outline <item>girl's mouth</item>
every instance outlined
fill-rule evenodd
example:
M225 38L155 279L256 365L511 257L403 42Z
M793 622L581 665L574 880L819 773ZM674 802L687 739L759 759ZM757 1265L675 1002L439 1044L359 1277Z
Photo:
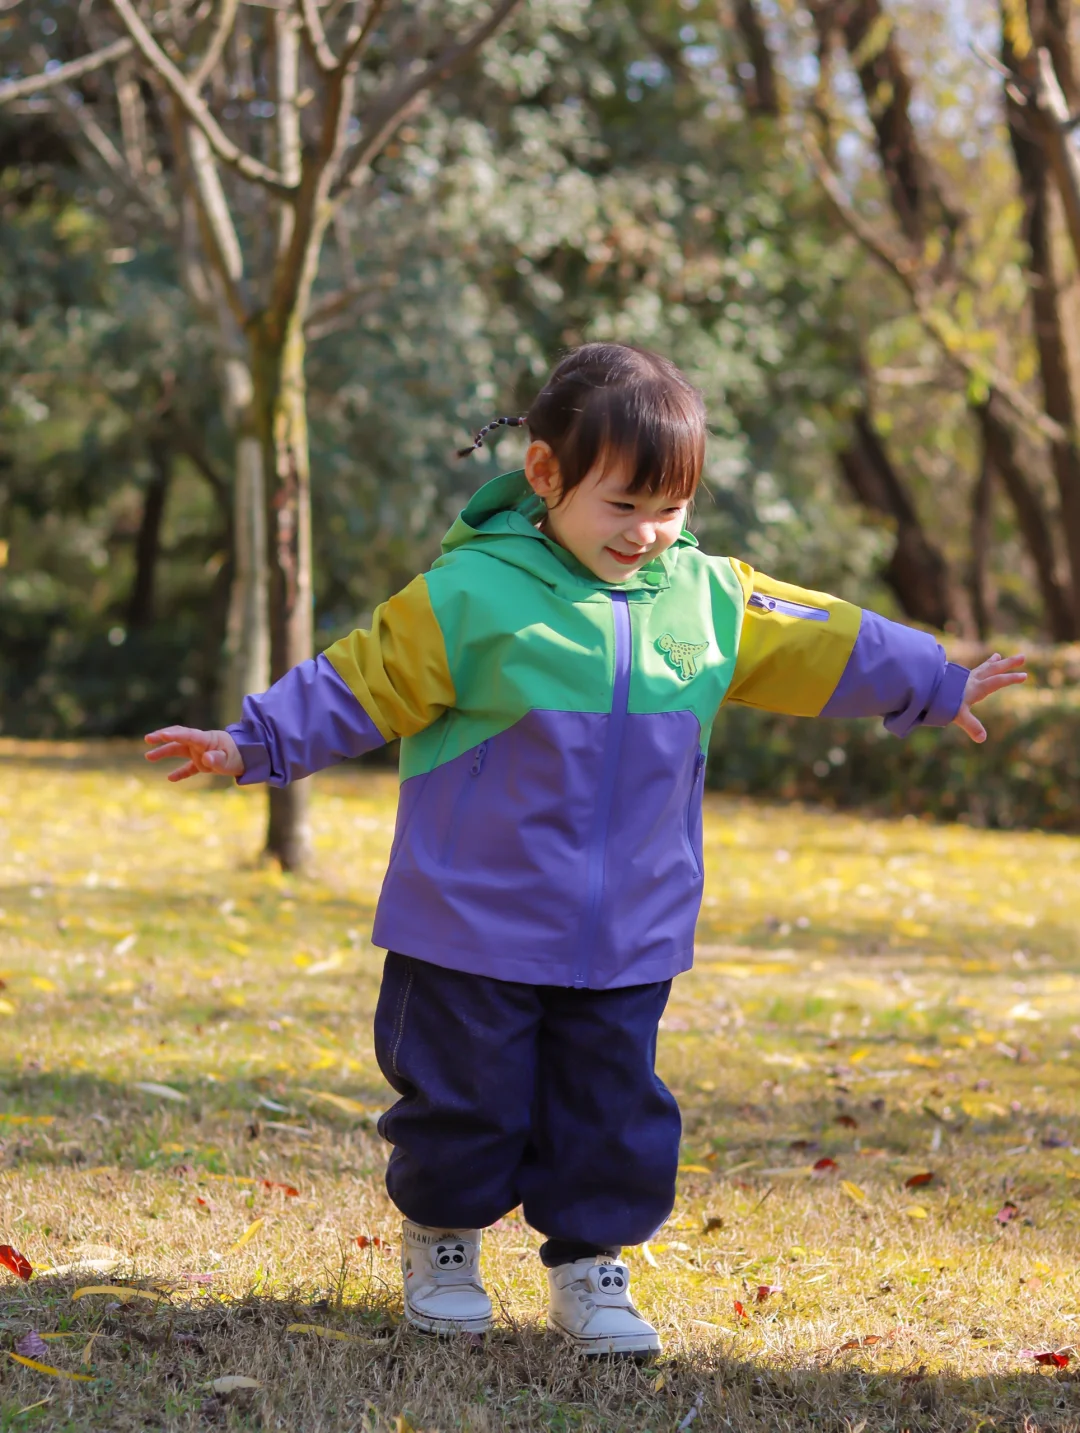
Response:
M642 561L646 556L645 552L632 555L628 555L621 553L614 549L608 547L604 550L621 564L628 566Z

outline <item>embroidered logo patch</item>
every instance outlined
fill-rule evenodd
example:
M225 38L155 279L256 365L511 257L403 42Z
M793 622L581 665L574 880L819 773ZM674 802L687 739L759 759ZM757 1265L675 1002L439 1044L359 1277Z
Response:
M707 649L709 642L693 643L677 641L670 633L665 633L657 640L657 646L665 655L670 666L675 669L683 680L688 680L695 676L697 672L695 657Z

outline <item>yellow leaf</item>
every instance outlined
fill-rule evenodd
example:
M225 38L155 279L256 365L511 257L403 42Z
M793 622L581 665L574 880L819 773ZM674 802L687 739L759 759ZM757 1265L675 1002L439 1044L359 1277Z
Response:
M840 1186L844 1193L856 1203L864 1203L868 1200L865 1192L859 1185L847 1180L842 1180Z
M681 1172L688 1172L706 1174L711 1173L711 1170L706 1166L698 1164L680 1164L677 1169Z
M298 1092L311 1098L323 1101L346 1113L358 1116L369 1116L376 1113L381 1113L351 1098L336 1094L301 1087ZM336 1063L336 1056L327 1063Z
M652 1384L652 1391L656 1393L660 1392L664 1387L666 1383L666 1380L663 1374L659 1374L654 1380Z
M227 1394L235 1391L261 1388L262 1384L257 1380L245 1376L234 1375L220 1377L211 1381L207 1386L217 1393Z
M918 1220L926 1219L928 1216L927 1210L923 1207L918 1205L906 1206L903 1212L907 1217Z
M94 1343L100 1333L100 1329L92 1333L83 1350L81 1357L81 1361L83 1365L89 1367L91 1363L91 1356Z
M16 1012L16 1007L8 1000L0 997L0 1015L13 1016Z
M92 1376L88 1375L68 1372L9 1351L8 1356L17 1362L25 1366L48 1375L74 1381L93 1381Z
M237 1241L226 1253L226 1257L236 1252L244 1246L258 1233L265 1221L264 1218L260 1217L251 1223Z
M168 1299L166 1295L156 1291L125 1286L99 1285L101 1286L83 1286L75 1290L71 1296L73 1301L92 1295L109 1295L121 1302L125 1303L137 1298L166 1303Z
M50 979L46 977L36 975L30 977L30 983L33 987L42 992L51 993L57 990L56 984Z
M913 1066L929 1069L936 1069L940 1067L941 1061L936 1057L918 1052L914 1051L909 1053L905 1056L906 1063Z
M299 1323L295 1323L287 1326L286 1332L311 1334L333 1340L358 1344L374 1342L373 1339L350 1334L344 1331L319 1325Z
M250 953L250 946L241 941L235 940L227 940L225 944L226 949L232 953L238 955L243 956Z
M871 1048L867 1047L860 1047L851 1053L847 1058L847 1064L856 1064L861 1062L867 1058L872 1052Z

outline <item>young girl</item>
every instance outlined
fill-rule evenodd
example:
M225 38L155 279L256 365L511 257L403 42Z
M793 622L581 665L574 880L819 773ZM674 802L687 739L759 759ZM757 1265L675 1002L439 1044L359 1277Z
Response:
M530 437L524 468L486 483L452 525L433 568L375 610L370 631L355 631L244 703L242 720L222 732L170 727L147 735L149 760L185 757L170 781L208 772L281 785L400 737L401 792L396 830L371 939L388 951L374 1026L379 1067L400 1097L379 1125L392 1147L385 1182L403 1220L404 1316L425 1332L485 1331L492 1320L478 1265L482 1230L517 1206L546 1240L539 1251L551 1284L548 1323L587 1354L658 1352L659 1334L633 1306L621 1247L648 1240L673 1209L680 1134L678 1105L654 1072L657 1030L673 977L690 967L702 885L701 797L711 725L723 701L803 716L883 716L892 733L955 722L977 742L986 736L971 707L997 689L1023 680L1022 659L994 657L972 672L949 662L933 638L826 595L778 583L736 560L705 555L683 524L702 471L707 426L700 396L668 360L629 346L590 343L558 364L524 420Z

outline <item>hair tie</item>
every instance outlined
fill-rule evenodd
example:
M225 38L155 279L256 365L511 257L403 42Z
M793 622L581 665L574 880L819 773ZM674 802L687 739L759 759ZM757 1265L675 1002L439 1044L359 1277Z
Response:
M472 445L457 451L457 457L463 458L483 447L485 435L500 426L524 426L527 421L525 417L500 417L483 427L478 433Z

